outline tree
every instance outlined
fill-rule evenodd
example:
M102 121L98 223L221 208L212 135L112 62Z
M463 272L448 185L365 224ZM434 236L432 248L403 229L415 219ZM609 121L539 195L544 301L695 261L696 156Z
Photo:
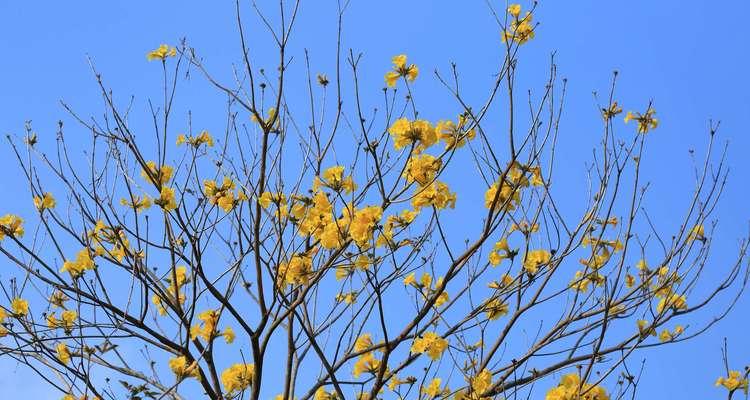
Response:
M435 73L458 112L437 122L421 118L413 82L425 77L405 55L394 55L392 70L385 72L382 109L370 109L360 98L360 55L337 46L335 75L314 74L306 52L308 104L288 104L288 46L300 2L282 3L277 21L254 5L258 20L273 35L279 62L273 74L259 68L245 37L242 7L238 1L236 15L243 67L229 83L217 78L186 40L177 47L161 45L146 56L163 70L163 99L152 107L153 137L130 128L131 105L122 106L92 65L106 107L103 118L87 118L65 106L92 138L85 158L67 144L61 123L53 156L43 151L29 123L23 143L9 137L38 215L32 222L10 213L0 218L0 250L18 274L2 286L7 301L0 305L1 353L32 368L69 398L258 398L278 395L280 399L418 398L495 399L542 393L549 399L609 399L635 394L640 372L627 362L640 349L680 343L705 331L728 314L743 291L748 277L745 240L722 281L707 283L703 273L712 243L712 215L727 178L724 154L712 155L717 124L710 127L707 154L679 230L667 239L658 234L642 204L647 188L640 178L641 156L658 124L653 104L625 113L616 100L616 73L601 107L602 137L590 170L590 194L582 195L554 187L556 148L566 83L558 78L553 57L543 95L520 108L514 82L525 45L537 34L533 14L514 4L495 14L505 56L484 102L472 103L462 95L459 69ZM201 76L227 97L226 132L213 134L172 113L183 74ZM451 212L455 204L478 193L484 197L482 215L473 221ZM729 397L747 387L747 370L730 372L716 383L727 387ZM476 193L456 193L444 176L463 167ZM570 215L559 207L560 196L573 196L586 206L581 215ZM474 235L463 243L451 233L457 224L473 226ZM694 312L711 306L715 317L701 321ZM488 121L489 114L502 114L507 126L497 126ZM347 2L336 16L340 36ZM698 296L697 285L714 285L706 294Z

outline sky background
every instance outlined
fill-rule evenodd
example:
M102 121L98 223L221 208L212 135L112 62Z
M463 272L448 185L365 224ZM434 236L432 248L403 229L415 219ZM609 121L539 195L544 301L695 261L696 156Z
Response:
M614 1L584 0L573 2L548 1L539 2L537 38L521 49L517 89L539 94L547 77L550 53L554 52L559 74L569 82L558 153L560 184L571 193L566 204L573 209L585 185L584 169L601 133L600 118L591 92L608 92L613 69L620 72L616 99L627 109L643 110L651 99L662 123L649 137L643 172L651 186L645 203L657 223L667 233L677 228L694 185L690 149L702 160L708 138L708 120L721 120L717 144L728 143L727 161L731 174L715 217L718 221L706 279L719 279L736 253L739 239L748 234L750 211L748 197L750 136L746 129L750 106L750 46L749 1ZM148 118L147 99L158 98L160 77L157 66L146 62L144 53L163 42L176 43L185 36L220 77L231 77L230 63L239 61L232 1L96 1L54 2L29 0L0 2L0 66L0 172L0 213L32 211L25 188L4 135L23 135L24 122L30 119L41 140L53 141L58 119L65 122L67 136L73 140L84 135L59 104L62 99L83 115L102 115L102 103L86 57L90 56L120 100L134 94L134 125ZM383 73L389 68L390 56L405 52L423 71L415 87L415 97L423 116L429 119L452 117L458 111L451 102L431 101L449 96L430 73L436 69L447 73L450 61L457 63L468 99L480 99L496 68L502 44L486 3L481 0L450 1L444 0L376 1L353 0L344 21L344 48L363 53L361 76L365 102L378 106ZM750 343L747 339L749 300L745 295L734 313L703 336L686 343L637 354L633 360L648 359L639 398L716 398L723 394L713 387L713 380L723 373L720 347L724 337L728 337L731 364L737 369L750 363ZM335 0L303 1L290 52L295 59L292 67L301 71L303 48L309 48L313 70L333 74L335 50ZM190 81L182 84L180 110L192 109L196 123L220 131L225 118L223 97L206 95L211 90L196 73ZM0 385L6 398L58 399L37 378L14 364L0 358ZM268 38L253 24L250 39L261 65L273 70L275 59L268 57ZM307 92L290 85L289 102ZM0 280L4 275L5 261L0 261ZM459 181L452 187L461 194L463 188ZM490 0L501 11L505 3ZM541 390L532 397L542 398Z

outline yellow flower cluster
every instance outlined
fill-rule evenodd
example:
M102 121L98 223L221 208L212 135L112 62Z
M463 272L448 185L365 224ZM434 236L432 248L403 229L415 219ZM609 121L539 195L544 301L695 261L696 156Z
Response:
M57 356L58 359L65 364L69 363L71 358L71 354L67 345L63 342L57 344L56 348Z
M429 121L423 120L418 120L410 121L406 118L399 118L389 127L388 131L394 142L394 147L397 150L410 146L414 146L414 152L419 153L438 142L438 134L436 129Z
M96 267L93 259L90 253L88 248L84 248L77 253L75 260L66 260L63 264L63 266L60 270L60 272L68 272L73 279L77 278L81 276L86 270L92 270Z
M512 18L510 26L502 32L502 42L513 41L519 44L523 44L534 38L535 34L532 22L532 17L531 13L527 11L523 18L521 15L521 6L518 4L512 4L508 6L507 12L510 16Z
M278 270L277 282L280 288L286 285L302 285L307 283L309 278L313 271L312 260L312 256L308 254L298 254L292 256L288 262L283 262L279 265Z
M194 325L190 329L191 340L199 337L203 338L205 342L210 342L217 334L217 326L220 314L218 310L210 309L205 311L204 311L198 315L198 319L203 323Z
M179 356L170 359L168 363L171 370L177 378L177 380L181 380L185 378L192 377L199 379L200 375L197 362L193 361L192 363L188 362L187 357L183 356Z
M417 77L419 72L418 67L414 64L407 65L407 56L402 54L392 57L393 69L385 74L385 80L388 87L395 87L397 82L400 77L403 77L412 83Z
M538 249L536 250L531 250L527 252L524 258L523 265L524 269L531 275L536 274L539 268L544 265L549 263L551 259L551 254L549 251L542 249Z
M647 111L642 114L638 112L628 111L624 119L625 123L627 123L632 120L635 120L637 123L637 132L643 134L647 133L650 130L657 129L659 120L655 116L655 111L653 108L649 107Z
M446 396L450 393L450 389L446 386L441 388L442 382L441 378L433 378L427 386L423 386L421 389L422 393L426 394L428 396L427 399L431 399L435 398L439 396Z
M132 249L127 238L124 230L120 228L115 228L106 226L103 221L99 220L91 231L88 232L88 238L93 244L93 256L102 256L106 254L121 262L127 254L137 258L142 258L143 254L141 251L137 252ZM109 244L112 246L110 250L105 249L104 244ZM85 258L81 258L82 263L86 261Z
M224 177L221 186L215 180L204 180L203 184L205 196L207 197L210 204L217 205L226 212L230 211L242 201L248 200L243 190L240 190L235 194L236 183L229 177Z
M490 397L483 397L482 394L486 392L492 386L492 374L489 370L485 369L480 372L480 373L473 377L469 378L469 385L468 389L462 390L456 393L454 400L490 400Z
M558 386L549 390L545 396L545 400L609 400L610 397L604 388L598 385L595 386L588 383L582 383L578 374L572 373L563 376Z
M316 176L313 183L313 191L317 192L322 187L326 187L334 191L338 192L342 191L347 194L351 194L357 187L357 186L353 179L352 175L344 176L344 166L336 165L337 166L330 167L325 170L320 177Z
M508 244L507 238L503 238L494 244L493 249L489 254L489 261L492 266L496 266L500 264L503 260L509 258L511 254L511 251Z
M380 360L374 357L373 351L369 351L360 355L353 368L353 375L356 379L363 373L375 374L380 367ZM360 336L355 342L353 351L360 352L368 349L373 346L371 335L368 332Z
M407 183L415 182L421 186L427 185L433 182L441 168L442 164L442 160L429 154L415 154L410 157L403 172L403 176L406 180Z
M171 179L174 173L174 167L167 165L163 165L158 168L154 161L148 161L146 164L147 169L142 169L140 174L142 178L152 183L157 186L164 185L168 183Z
M45 192L42 197L36 195L33 199L34 206L40 211L47 209L53 209L56 205L56 201L51 193Z
M174 271L174 277L176 277L173 283L173 278L172 271L170 271L169 275L166 279L169 284L167 288L167 296L163 297L158 294L154 294L152 297L152 301L155 305L160 315L166 315L167 310L164 304L165 301L169 304L176 305L175 300L179 301L180 304L184 304L186 297L185 293L180 290L188 281L186 266L177 266Z
M76 310L64 310L61 314L59 319L57 318L56 313L53 312L47 315L47 324L49 328L63 328L66 334L70 334L73 330L74 324L78 316Z
M0 218L0 240L4 239L6 235L17 238L22 237L24 233L23 223L23 219L17 215L11 214L7 214Z
M722 386L728 390L728 391L733 392L741 388L747 396L748 392L748 380L747 373L743 376L740 371L730 370L726 378L724 377L720 377L716 380L715 385L718 386Z
M8 329L4 325L8 316L7 311L6 313L5 309L0 307L0 338L5 337L9 333Z
M439 359L442 355L442 354L448 346L448 341L434 332L425 332L422 336L415 339L411 347L411 353L426 353L433 361Z
M544 184L541 174L541 168L538 166L529 166L516 162L512 162L509 166L505 178L493 183L489 189L485 192L485 207L489 209L508 211L514 210L521 203L521 189L531 186L540 186Z
M11 302L11 309L14 315L18 317L26 316L29 312L29 306L28 301L19 297L15 297Z
M213 138L207 130L203 130L196 136L187 136L184 134L179 134L176 141L176 145L181 145L187 143L196 148L197 148L204 144L209 147L213 147L214 143Z
M698 224L693 227L689 233L687 238L688 242L691 242L697 240L701 240L701 241L705 240L705 230L703 226L704 225Z
M503 316L507 315L509 309L509 305L505 302L498 298L493 298L484 304L484 309L489 320L495 320Z
M166 44L161 44L158 48L148 52L146 56L148 61L156 60L160 60L164 61L169 57L174 57L176 54L176 47L171 47Z
M221 380L225 390L231 396L243 391L249 387L252 383L254 371L254 364L244 364L236 363L222 372L221 376Z
M456 193L451 191L447 184L439 181L434 181L432 184L418 188L416 193L412 199L411 202L412 207L418 212L424 207L434 206L437 209L454 208L457 198Z

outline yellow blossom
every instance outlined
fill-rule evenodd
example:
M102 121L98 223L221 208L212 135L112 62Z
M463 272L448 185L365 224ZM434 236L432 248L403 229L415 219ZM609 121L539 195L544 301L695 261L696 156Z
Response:
M402 54L393 57L392 59L393 69L385 74L385 81L389 87L395 87L397 82L400 77L405 77L409 81L414 81L417 77L419 72L418 67L414 64L407 65L407 56Z
M50 209L55 207L56 201L51 193L45 192L42 197L36 195L33 199L33 202L36 208L41 211L45 209Z
M189 377L199 378L200 374L196 360L191 363L190 364L185 356L180 356L169 359L168 365L173 373L174 373L178 380Z
M64 342L60 342L62 343L57 344L56 348L57 358L62 362L65 364L69 363L71 358L71 354L67 346Z
M628 123L629 121L634 120L638 123L637 128L637 132L643 134L647 133L650 130L657 128L659 122L657 118L655 118L655 111L653 108L649 107L647 111L643 114L636 112L628 111L624 119L625 123Z
M432 360L436 360L441 357L443 352L448 346L448 341L437 334L433 332L426 332L420 337L415 339L411 347L411 351L414 353L426 353Z
M23 219L16 215L11 214L7 214L0 218L0 240L4 239L6 235L17 238L22 237L24 233L23 223Z
M248 388L252 383L252 379L254 372L254 364L244 364L236 363L222 372L221 379L223 385L226 392L230 394L235 394Z
M533 275L537 272L539 267L550 262L551 258L551 254L548 250L541 249L529 251L524 258L524 262L523 264L524 268L528 273Z
M176 47L171 47L166 44L161 44L158 48L148 52L146 56L148 61L156 60L160 60L164 61L167 57L174 57L176 54Z
M747 396L748 390L748 381L747 374L743 376L740 371L730 370L726 378L724 377L720 377L716 380L715 385L718 386L722 386L731 392L736 391L734 390L742 389Z
M15 297L11 302L11 309L14 315L19 317L26 316L29 312L29 306L28 301L19 297Z

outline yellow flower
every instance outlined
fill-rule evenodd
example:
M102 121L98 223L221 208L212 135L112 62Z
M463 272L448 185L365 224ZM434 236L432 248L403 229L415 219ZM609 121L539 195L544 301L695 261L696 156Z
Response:
M661 342L665 342L670 341L673 339L673 335L672 334L668 329L664 329L659 335L659 339Z
M146 56L148 61L156 60L160 60L164 61L167 57L174 57L176 54L176 47L171 47L166 44L161 44L158 48L148 52Z
M199 378L200 374L198 368L196 360L191 363L190 364L185 356L179 356L170 359L168 364L172 372L174 373L178 380L189 377Z
M406 179L407 183L415 182L422 186L429 184L435 179L442 165L442 160L426 153L421 155L415 155L409 158L409 159L404 170L403 177Z
M152 203L152 199L147 195L139 196L135 195L131 201L122 197L120 201L121 205L128 207L135 210L136 212L140 212L151 207Z
M507 13L514 17L518 18L520 16L521 10L521 5L519 4L510 4L507 9Z
M445 394L449 393L451 391L446 387L441 390L441 386L442 380L439 378L433 378L427 386L422 388L422 390L430 399Z
M492 250L489 255L489 260L492 266L496 266L503 260L509 258L511 252L506 238L502 238L501 240L495 243Z
M388 130L391 137L394 141L394 147L398 150L411 145L415 146L415 152L420 152L429 147L437 143L438 139L438 135L434 126L429 122L425 120L418 120L410 121L406 118L400 118L391 125Z
M643 114L636 112L629 111L624 118L625 124L632 120L638 121L637 132L643 134L658 127L658 119L654 117L655 111L653 108L649 107L647 111Z
M63 267L61 268L60 272L68 272L74 279L79 277L87 270L92 270L95 268L95 264L89 253L88 249L84 248L78 252L75 260L71 261L67 260L63 263Z
M229 344L233 343L233 340L234 342L236 336L235 333L231 327L226 327L223 332L222 335L223 336L226 343Z
M676 311L685 310L687 309L686 296L684 295L679 295L669 290L665 296L661 298L658 304L656 309L659 314L666 309L670 308Z
M632 288L635 284L635 278L634 276L630 274L626 274L625 279L625 284L627 288Z
M547 392L545 400L609 400L610 398L608 394L604 388L600 386L595 386L588 383L581 383L581 379L577 373L573 373L562 376L558 386L553 388Z
M204 192L210 204L217 206L226 212L231 211L239 202L248 199L241 190L236 196L234 191L236 187L235 183L230 177L225 176L220 186L215 180L204 180L203 184Z
M152 202L158 205L164 210L168 212L176 209L177 205L175 195L175 189L167 186L163 186L160 192L160 197Z
M524 258L524 262L523 264L524 268L528 273L533 275L537 272L539 267L550 262L551 258L551 254L548 250L541 249L529 251Z
M221 380L226 392L233 394L240 392L248 388L252 383L252 379L254 372L254 364L242 364L236 363L222 372L221 376Z
M169 182L172 177L174 172L174 167L167 165L163 165L157 169L156 163L153 161L148 161L146 164L147 170L142 168L141 173L142 178L155 184L163 185Z
M532 24L532 16L530 12L528 12L521 18L521 7L517 4L513 4L508 7L507 12L511 15L512 19L510 26L502 32L501 38L503 42L514 41L520 45L525 43L534 38L535 34L533 25Z
M308 278L312 273L312 258L308 255L300 254L298 255L293 255L289 261L281 263L278 268L278 277L279 287L283 284L288 285L300 285L308 283Z
M687 238L688 242L690 242L696 240L705 240L705 231L703 225L699 224L693 227L689 233Z
M724 386L728 391L732 392L738 389L742 389L746 395L748 392L748 380L747 375L743 376L740 371L733 370L728 372L728 377L720 377L716 380L715 385L718 386Z
M414 81L417 77L419 72L418 67L414 64L407 65L407 56L402 54L392 57L393 69L385 74L385 80L388 87L395 87L397 82L400 77L404 77L409 81Z
M23 236L24 232L23 223L23 219L16 215L11 214L7 214L0 218L0 240L4 239L6 235L17 238Z
M17 297L12 300L11 305L11 309L14 315L21 317L26 316L29 312L29 306L28 301L19 297Z
M423 207L432 206L438 209L444 209L448 207L454 208L457 198L456 193L450 191L450 189L447 184L439 181L435 181L430 185L418 188L417 192L411 200L411 204L415 211L420 211Z
M37 209L41 211L45 209L49 209L54 208L56 204L56 201L50 192L44 192L43 197L35 196L33 199L34 204Z
M613 117L619 114L623 111L616 101L615 100L608 108L602 109L602 114L603 118L607 121L611 120ZM617 223L615 218L615 224Z
M467 125L469 125L467 115L459 115L457 124L452 121L439 121L435 128L439 138L445 143L445 149L448 150L460 148L465 144L467 140L471 140L475 138L476 132L474 128L467 130Z
M203 130L195 137L191 136L187 137L183 134L178 135L176 142L178 146L183 144L188 143L197 149L200 145L205 144L209 147L213 147L214 143L213 138L207 130Z
M363 351L372 347L373 345L371 334L366 333L359 336L355 342L354 347L354 352L359 352Z
M337 294L335 300L340 303L342 302L348 305L350 305L356 302L357 297L358 293L355 291L352 292L342 293Z
M62 343L57 344L56 348L57 356L58 359L65 364L66 364L70 363L71 355L67 346L64 342L60 342Z
M355 362L353 370L353 375L356 379L363 373L376 373L380 366L380 360L374 357L373 352L369 352L364 354Z
M520 195L520 189L516 188L514 190L513 186L505 183L500 184L495 181L485 193L485 208L491 208L494 204L494 209L508 211L514 210L521 200ZM499 193L498 192L498 186L500 186Z
M508 304L499 299L495 298L495 299L490 300L485 304L484 309L486 313L489 320L495 320L507 314L509 309Z
M437 334L433 332L426 332L419 338L415 339L411 347L411 352L416 353L426 353L432 360L436 360L441 357L443 352L448 346L448 341Z
M207 342L211 341L217 334L216 326L220 317L218 310L210 309L205 311L204 311L198 315L198 319L202 321L202 325L195 325L191 327L191 340L199 336Z

